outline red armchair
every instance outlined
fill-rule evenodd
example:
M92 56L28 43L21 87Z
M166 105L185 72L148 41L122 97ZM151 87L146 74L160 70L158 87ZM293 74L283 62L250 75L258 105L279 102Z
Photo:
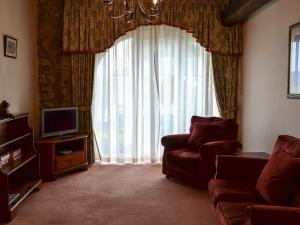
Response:
M298 175L300 167L300 139L285 135L278 137L270 160L264 159L230 156L217 156L217 160L216 177L209 182L209 190L215 215L217 219L218 225L295 225L300 224L300 176ZM276 163L279 158L280 163Z
M195 186L205 189L207 189L208 181L214 177L215 171L215 158L217 154L227 155L231 155L236 153L238 147L240 147L240 143L236 141L238 126L234 121L230 119L228 120L215 117L205 118L203 117L193 116L191 120L190 134L167 135L162 138L161 142L164 147L163 161L162 168L162 173L169 177L176 178Z

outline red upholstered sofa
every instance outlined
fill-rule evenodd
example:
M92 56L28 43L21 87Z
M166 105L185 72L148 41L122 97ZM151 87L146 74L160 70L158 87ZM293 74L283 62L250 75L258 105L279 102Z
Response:
M217 166L216 177L209 182L209 191L212 201L213 208L219 225L300 225L300 139L285 135L278 137L271 156L269 160L265 159L230 156L217 156Z
M164 148L162 171L167 177L177 178L195 186L205 189L207 189L208 181L214 177L215 171L215 156L219 154L226 155L231 155L236 153L237 149L241 144L237 141L236 141L238 126L233 119L223 119L216 117L211 117L207 118L203 117L193 116L191 119L190 134L184 134L170 135L163 137L161 141Z

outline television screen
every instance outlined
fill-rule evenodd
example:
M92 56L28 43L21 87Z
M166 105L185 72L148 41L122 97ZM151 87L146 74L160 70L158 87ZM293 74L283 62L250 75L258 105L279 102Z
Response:
M51 136L67 134L74 133L78 131L77 114L77 108L75 107L70 107L68 108L61 108L43 109L42 112L42 137L47 137Z

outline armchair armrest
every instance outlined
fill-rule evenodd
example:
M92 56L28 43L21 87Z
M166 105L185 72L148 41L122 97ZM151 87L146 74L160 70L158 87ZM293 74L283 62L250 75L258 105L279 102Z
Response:
M242 180L246 180L256 182L257 179L261 173L265 165L268 161L267 159L256 158L246 157L231 156L227 156L221 155L223 156L217 156L216 165L217 165L216 172L216 179Z
M213 158L215 162L215 159L216 155L232 155L236 153L238 148L241 147L241 143L235 140L226 140L222 141L219 141L209 142L202 145L199 149L201 156L202 159L209 158Z
M297 225L299 224L300 216L300 208L288 207L279 206L257 205L253 205L246 208L248 208L248 215L246 221L246 225L285 225L283 224L292 225Z
M182 148L185 147L189 139L190 135L191 134L178 134L174 135L169 135L162 137L161 142L162 144L165 148L165 150L170 150L178 148Z
M238 148L241 145L239 141L233 140L225 140L223 141L219 141L209 142L202 145L199 149L199 150L201 157L201 164L205 173L203 174L203 178L204 176L206 181L208 184L208 181L214 177L216 172L216 166L215 162L216 160L216 156L220 154L223 155L230 155L235 154Z

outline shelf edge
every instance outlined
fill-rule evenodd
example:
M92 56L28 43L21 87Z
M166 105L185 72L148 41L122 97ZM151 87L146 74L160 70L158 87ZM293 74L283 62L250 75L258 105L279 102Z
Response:
M0 144L0 148L1 148L14 142L22 139L26 137L31 135L31 132L30 132L26 133L26 134L21 136L9 141L4 143L5 144Z
M23 195L17 202L10 207L9 206L10 210L10 211L14 211L19 204L29 195L32 191L40 185L41 185L42 181L40 179L38 180L37 180L35 184L25 193Z
M37 156L37 154L35 154L33 155L27 159L19 165L12 169L7 173L4 173L9 176L11 174L17 170L25 165Z

